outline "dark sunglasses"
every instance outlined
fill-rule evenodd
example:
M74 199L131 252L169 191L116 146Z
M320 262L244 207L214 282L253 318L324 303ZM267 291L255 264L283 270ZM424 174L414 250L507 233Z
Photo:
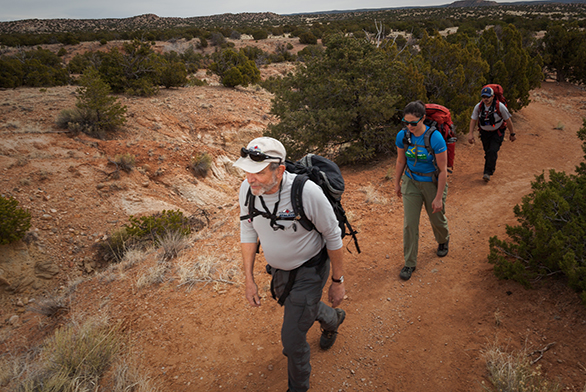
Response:
M406 121L404 117L401 121L406 125L416 126L423 118L423 116L416 121Z
M264 160L271 159L278 159L280 164L283 160L279 157L276 157L268 155L258 151L253 150L249 150L243 147L240 152L241 157L245 158L249 155L250 159L256 162L263 162Z

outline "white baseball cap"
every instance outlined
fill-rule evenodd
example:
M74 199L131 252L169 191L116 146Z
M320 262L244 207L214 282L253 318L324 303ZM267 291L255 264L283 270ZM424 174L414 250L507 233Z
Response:
M271 162L284 163L286 158L286 151L282 143L274 138L266 137L260 137L251 141L246 148L242 148L240 152L241 156L233 165L249 173L257 173L265 169Z

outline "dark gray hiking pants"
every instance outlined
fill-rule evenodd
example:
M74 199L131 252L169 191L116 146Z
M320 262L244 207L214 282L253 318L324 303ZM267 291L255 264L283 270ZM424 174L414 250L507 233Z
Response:
M323 329L334 330L337 326L337 314L335 310L321 301L322 291L329 277L330 263L329 258L324 265L315 267L303 267L298 270L295 282L284 304L284 317L281 332L281 339L283 346L283 353L288 359L288 387L291 392L304 392L308 390L311 370L310 359L310 346L307 342L306 337L308 331L315 321L319 321ZM289 272L271 268L275 293L280 296L288 280Z

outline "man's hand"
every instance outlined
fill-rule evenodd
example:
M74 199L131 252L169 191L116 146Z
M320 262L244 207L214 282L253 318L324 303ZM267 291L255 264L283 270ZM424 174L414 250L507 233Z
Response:
M328 296L329 300L332 305L332 307L336 307L339 306L344 298L345 294L345 287L343 282L339 283L333 282L330 287L328 292Z
M245 294L246 298L251 306L255 307L259 307L261 304L260 298L258 294L258 288L255 282L247 280L246 283Z
M475 138L473 133L469 133L468 136L468 141L470 144L474 144L475 142Z
M509 139L512 143L513 142L516 140L516 136L511 134L510 134Z

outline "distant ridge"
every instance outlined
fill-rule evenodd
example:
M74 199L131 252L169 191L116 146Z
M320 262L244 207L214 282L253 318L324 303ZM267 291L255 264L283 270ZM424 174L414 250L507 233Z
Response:
M500 4L495 1L479 0L460 0L452 3L447 6L448 7L474 7L495 6Z
M217 26L252 25L257 25L269 22L275 24L297 23L296 18L304 18L311 15L317 15L324 16L331 15L342 19L344 14L355 16L359 14L374 12L397 11L410 9L463 7L523 6L547 4L585 4L586 0L562 0L550 1L544 0L500 3L492 0L458 0L449 4L434 6L413 6L390 8L344 10L336 10L307 13L286 14L282 15L270 12L258 13L241 13L235 14L229 13L216 15L196 17L160 17L154 14L145 14L127 18L87 19L31 19L15 21L0 22L0 34L16 34L21 33L38 34L61 33L84 31L92 32L105 31L127 31L157 29L169 29L190 26L204 28Z

